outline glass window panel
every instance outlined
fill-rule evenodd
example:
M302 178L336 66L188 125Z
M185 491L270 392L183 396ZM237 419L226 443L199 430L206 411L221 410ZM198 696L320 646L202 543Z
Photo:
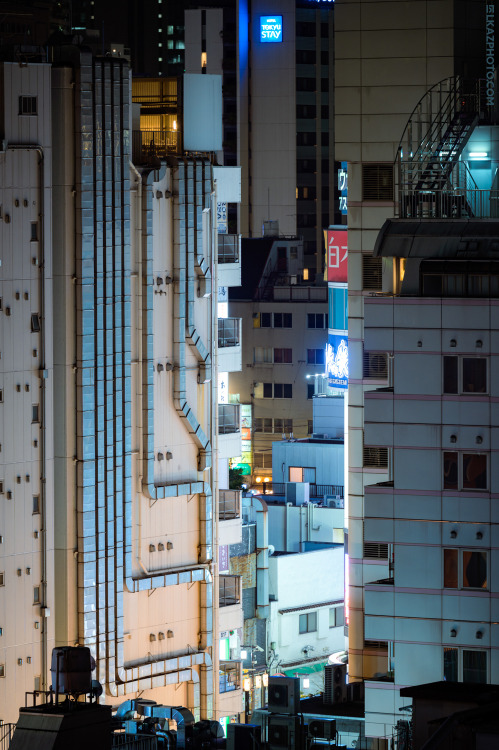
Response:
M443 483L444 489L458 489L458 456L457 452L444 452L443 457Z
M344 606L342 606L336 608L336 625L339 626L343 626L344 624Z
M462 550L462 571L463 587L487 589L487 553L480 550Z
M463 454L463 488L468 489L487 489L487 458L485 454Z
M274 398L283 398L283 384L275 383L274 384Z
M458 588L458 549L444 549L444 588Z
M444 680L449 681L458 681L458 650L455 648L444 648Z
M263 421L263 432L266 433L272 433L273 424L271 423L273 422L272 418L264 418Z
M263 386L263 397L266 398L272 398L272 383L264 383Z
M308 615L304 614L299 616L299 633L302 634L307 632L307 616Z
M315 612L310 612L312 613L308 613L308 632L315 632L317 629L317 613Z
M487 363L485 358L465 358L463 360L463 392L478 393L483 393L487 392Z
M274 328L281 328L283 327L282 323L283 323L282 317L282 313L274 313Z
M469 650L463 650L462 656L463 658L463 682L483 683L487 683L487 655L485 651Z
M289 469L289 481L292 482L302 482L303 480L303 468L301 467L296 467L290 466Z
M260 315L260 326L263 327L271 327L271 313L266 313L262 312Z
M291 328L292 326L292 313L283 313L283 327L287 328Z
M333 608L329 608L329 628L337 627L336 626L336 611L337 611L335 607L331 607Z
M262 432L262 419L260 418L255 418L254 421L254 432Z
M458 356L444 356L443 361L443 392L450 394L458 394Z
M283 389L284 392L282 397L290 399L292 398L292 384L284 384Z

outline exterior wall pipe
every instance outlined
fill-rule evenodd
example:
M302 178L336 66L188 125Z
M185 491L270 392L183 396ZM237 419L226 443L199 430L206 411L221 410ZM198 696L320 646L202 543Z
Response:
M259 503L256 507L256 537L257 557L256 562L257 568L256 572L257 586L257 618L262 619L266 619L270 616L269 593L269 575L268 552L268 508L267 504L263 498L254 498Z

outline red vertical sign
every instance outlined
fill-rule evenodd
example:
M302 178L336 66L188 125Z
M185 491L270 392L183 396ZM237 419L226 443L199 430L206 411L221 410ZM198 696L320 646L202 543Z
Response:
M328 265L327 280L333 282L347 283L348 279L348 268L347 270L348 259L347 230L327 229L327 259Z

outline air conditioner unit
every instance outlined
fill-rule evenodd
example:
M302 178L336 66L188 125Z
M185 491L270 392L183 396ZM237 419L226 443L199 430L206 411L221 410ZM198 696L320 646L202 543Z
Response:
M347 701L347 685L346 680L347 668L346 664L336 663L338 664L326 665L325 670L325 687L323 697L324 703L331 704L343 703Z
M269 678L268 693L268 709L271 713L282 714L297 714L300 709L300 678L270 676Z
M241 657L240 653L240 649L241 648L238 647L234 648L230 648L230 660L239 660Z
M330 495L324 497L324 503L328 508L332 508L343 509L344 507L344 499L340 496L328 496Z
M308 727L308 733L310 737L319 738L329 740L335 740L336 736L336 719L324 718L326 719L316 719L309 722Z
M300 733L301 731L299 716L286 716L272 715L268 717L268 744L267 746L269 750L299 750L302 746Z
M253 724L240 724L236 723L227 725L227 735L226 746L227 750L253 750L260 747L261 743L261 726Z
M57 647L52 649L51 669L52 689L60 693L73 694L73 695L90 693L92 681L91 674L92 670L95 666L92 659L89 647Z

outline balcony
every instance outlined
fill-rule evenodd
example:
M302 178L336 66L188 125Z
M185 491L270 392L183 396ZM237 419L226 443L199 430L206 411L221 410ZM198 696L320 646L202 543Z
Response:
M225 607L235 605L240 603L241 599L241 577L236 575L219 575L219 607Z
M222 662L221 660L219 670L219 690L220 694L232 692L241 689L241 674L242 666L241 662L231 661Z
M222 372L231 372L240 371L242 366L241 343L241 318L218 318L218 369Z
M219 421L218 430L218 448L219 458L229 458L236 457L241 455L240 411L240 404L218 404L218 417Z
M309 486L309 497L314 499L323 500L325 503L325 497L330 496L341 499L335 505L334 507L344 507L344 503L340 501L344 499L344 485L339 485L319 484L311 483ZM272 494L278 496L284 496L286 484L284 483L268 482L262 482L262 494Z
M218 234L218 285L232 287L241 285L240 235Z
M166 159L167 155L176 154L180 146L181 136L178 130L147 131L145 130L134 130L132 133L132 155L134 164L150 164L162 159Z

